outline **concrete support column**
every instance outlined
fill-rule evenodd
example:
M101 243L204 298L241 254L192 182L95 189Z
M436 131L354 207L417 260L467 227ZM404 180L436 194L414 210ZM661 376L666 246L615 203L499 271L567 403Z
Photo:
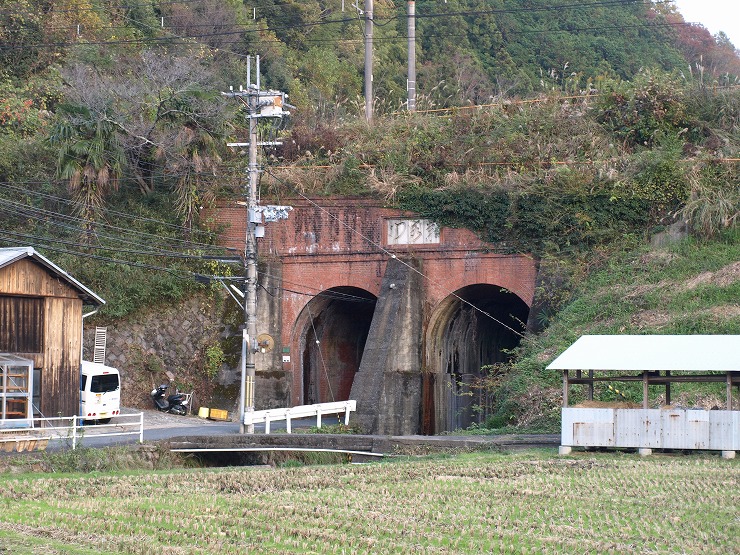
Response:
M369 434L406 435L419 433L420 427L422 378L421 373L421 344L422 282L419 274L411 269L409 262L392 259L388 264L382 283L359 370L355 376L349 398L357 401L357 411L352 416L352 421Z

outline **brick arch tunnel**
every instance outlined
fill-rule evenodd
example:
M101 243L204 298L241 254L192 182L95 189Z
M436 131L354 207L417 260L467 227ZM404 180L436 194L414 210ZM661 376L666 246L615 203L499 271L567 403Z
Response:
M348 400L355 375L359 368L376 304L376 296L360 288L344 286L328 289L313 298L304 308L299 319L300 337L301 404L309 404L344 400Z
M440 302L433 314L426 335L426 364L422 386L422 433L430 434L467 427L484 417L476 407L485 405L486 400L482 391L474 387L475 381L485 373L481 370L484 366L508 360L507 350L517 346L525 329L529 311L528 305L516 295L497 286L486 284L474 284L462 288Z

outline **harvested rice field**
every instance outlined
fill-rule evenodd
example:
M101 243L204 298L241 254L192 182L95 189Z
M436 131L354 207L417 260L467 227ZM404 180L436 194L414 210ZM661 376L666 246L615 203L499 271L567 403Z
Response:
M251 467L127 473L5 475L0 478L2 493L0 520L0 554L204 554L363 553L477 554L486 553L537 554L727 554L740 553L740 462L713 455L658 455L642 458L635 454L583 452L560 458L548 450L513 454L474 453L456 456L397 460L371 464L269 468Z

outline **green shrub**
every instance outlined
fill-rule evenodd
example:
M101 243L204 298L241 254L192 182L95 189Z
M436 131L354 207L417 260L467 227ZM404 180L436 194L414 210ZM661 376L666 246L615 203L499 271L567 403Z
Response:
M212 380L216 378L226 360L226 356L220 343L216 343L206 347L205 352L205 360L204 369L206 376Z

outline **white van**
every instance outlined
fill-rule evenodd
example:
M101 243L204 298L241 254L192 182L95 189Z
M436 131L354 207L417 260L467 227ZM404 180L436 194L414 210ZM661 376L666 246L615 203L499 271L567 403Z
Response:
M117 369L98 363L82 361L81 365L80 388L80 414L85 420L103 424L110 422L111 418L120 414L120 375Z

